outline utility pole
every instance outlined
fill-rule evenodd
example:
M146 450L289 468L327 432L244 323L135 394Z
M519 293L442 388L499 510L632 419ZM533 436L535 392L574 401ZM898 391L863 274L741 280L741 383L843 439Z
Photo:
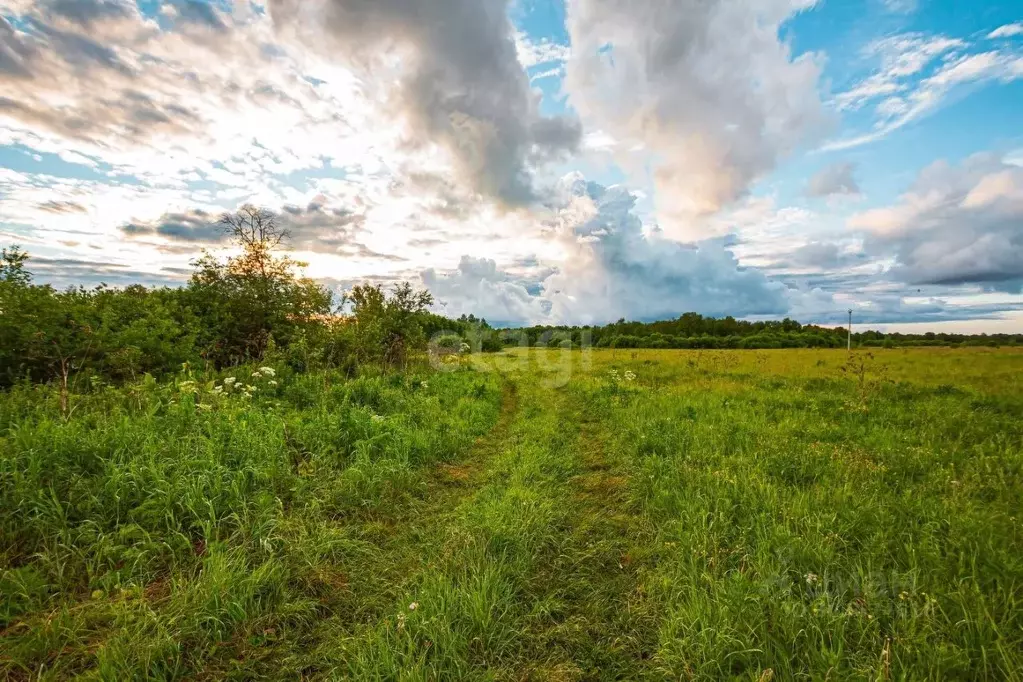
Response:
M852 325L852 313L853 313L852 309L848 309L849 318L848 335L847 346L847 350L851 353L851 347Z

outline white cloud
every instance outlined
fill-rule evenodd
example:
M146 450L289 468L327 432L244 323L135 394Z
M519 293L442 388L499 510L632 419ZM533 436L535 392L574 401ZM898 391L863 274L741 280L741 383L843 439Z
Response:
M820 134L828 123L817 92L821 66L813 55L794 56L778 35L782 22L814 2L773 0L752 6L723 1L665 0L637 3L624 0L579 0L569 4L568 25L574 47L565 79L571 101L589 127L603 130L622 142L621 150L641 149L653 171L658 194L656 200L661 224L671 235L696 239L704 234L700 221L743 196L750 184L773 169L778 159ZM631 154L623 151L619 158L628 166Z
M515 45L518 58L523 67L528 69L533 67L566 61L569 57L571 52L570 46L561 44L545 39L533 41L525 32L519 31L515 33Z
M141 14L133 2L44 2L22 4L0 21L0 116L8 143L19 143L76 161L111 164L117 172L159 182L196 171L206 177L217 174L221 164L239 166L232 175L259 190L270 175L318 167L324 157L344 158L347 163L370 163L382 152L396 147L394 128L366 125L372 112L352 75L321 68L304 55L291 55L276 44L268 16L253 12L247 2L238 3L234 14L224 14L203 3L181 4L174 17L152 18ZM317 85L304 77L313 73L330 77ZM357 127L362 135L349 134Z
M990 32L987 36L988 39L1010 38L1019 35L1023 35L1023 22L1017 22L1015 23L1001 26Z
M1019 292L1023 279L1023 170L991 154L977 154L958 167L939 161L923 170L913 186L895 205L862 212L849 217L849 227L867 233L866 249L878 255L895 256L894 276L905 282L916 284L976 284L995 289Z
M906 14L912 13L916 11L918 7L918 0L883 0L883 4L888 11L893 13Z

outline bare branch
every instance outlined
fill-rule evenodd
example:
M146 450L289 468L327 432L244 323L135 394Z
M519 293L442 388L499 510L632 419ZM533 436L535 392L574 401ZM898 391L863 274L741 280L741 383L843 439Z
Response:
M221 216L219 223L226 233L230 235L243 247L259 246L266 249L274 249L290 238L290 231L280 226L277 215L269 210L246 204L233 213L226 213Z

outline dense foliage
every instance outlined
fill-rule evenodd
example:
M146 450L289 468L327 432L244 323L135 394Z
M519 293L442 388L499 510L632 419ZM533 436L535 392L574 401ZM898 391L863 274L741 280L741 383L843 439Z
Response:
M160 376L177 371L184 364L221 368L272 356L298 369L339 367L350 373L361 363L405 364L411 355L426 350L427 333L443 324L443 319L426 312L433 299L427 291L417 291L406 283L389 292L363 284L336 301L329 290L301 275L303 265L282 252L288 233L277 227L274 214L247 206L237 213L222 219L239 253L222 260L208 253L196 261L194 273L185 288L148 288L136 285L117 290L106 286L60 290L33 282L28 255L15 247L3 250L0 259L0 388L25 380L32 382L58 381L66 394L73 382L92 376L120 382L147 374Z
M0 679L68 679L82 673L109 680L191 678L204 670L206 679L263 679L272 672L263 666L261 675L245 674L245 666L261 666L259 650L270 653L277 642L299 645L291 639L333 613L357 619L388 603L401 568L375 546L381 535L370 520L384 514L413 513L427 496L421 479L428 466L452 460L495 424L499 395L494 379L467 371L440 375L363 373L355 380L331 370L296 373L286 367L252 366L214 373L185 372L160 383L148 377L119 386L94 385L85 393L71 393L72 415L62 414L58 387L20 384L0 396ZM313 647L302 658L316 659Z

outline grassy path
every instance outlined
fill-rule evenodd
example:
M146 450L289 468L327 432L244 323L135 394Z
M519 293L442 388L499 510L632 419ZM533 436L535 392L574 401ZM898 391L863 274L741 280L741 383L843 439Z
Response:
M505 379L499 421L463 458L423 471L419 500L386 514L337 523L346 539L330 572L323 576L325 605L331 615L300 634L281 633L279 643L251 648L239 642L213 657L201 676L206 679L243 678L254 675L271 678L417 680L472 679L521 680L635 679L644 676L656 644L657 626L641 586L648 568L651 532L630 501L626 468L608 457L601 424L583 410L574 391L548 389L534 373L512 373Z
M354 628L339 617L323 623L318 634L319 645L306 654L315 667L302 668L310 677L423 680L442 679L630 679L642 676L656 632L639 586L647 559L642 552L648 534L627 501L623 471L605 456L598 424L586 422L567 393L545 389L534 376L517 375L506 390L502 418L493 432L481 441L464 463L439 468L431 485L429 501L409 528L396 533L388 554L407 571L390 592L398 595L369 625Z
M577 425L578 431L569 453L576 469L568 481L564 503L570 511L562 552L546 575L547 589L558 596L564 605L563 616L544 633L545 644L554 648L562 659L554 679L635 679L643 676L656 643L656 623L642 586L651 560L650 547L651 530L632 503L628 492L630 483L626 467L609 457L600 424L575 401L563 400L558 417L564 422Z
M321 604L332 614L314 627L311 634L283 633L272 647L261 641L255 646L236 641L222 648L220 655L212 657L198 679L282 679L335 677L347 652L337 644L357 640L387 621L393 606L441 563L445 538L463 501L477 492L486 473L488 463L506 444L511 426L520 408L516 384L508 382L502 388L500 412L495 426L463 456L453 461L439 464L421 471L421 491L415 500L355 519L319 520L330 540L338 545L328 569L320 570Z

